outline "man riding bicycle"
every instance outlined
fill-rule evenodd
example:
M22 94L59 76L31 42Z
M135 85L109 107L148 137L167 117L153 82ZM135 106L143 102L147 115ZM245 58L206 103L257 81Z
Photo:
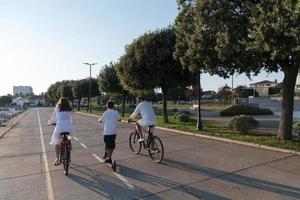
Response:
M136 142L140 142L139 143L144 141L142 130L142 127L155 126L157 123L155 114L152 106L149 102L145 101L143 97L142 96L138 96L136 100L137 102L137 106L134 111L131 115L128 121L130 121L140 113L142 118L136 122L136 128L140 137L140 139Z

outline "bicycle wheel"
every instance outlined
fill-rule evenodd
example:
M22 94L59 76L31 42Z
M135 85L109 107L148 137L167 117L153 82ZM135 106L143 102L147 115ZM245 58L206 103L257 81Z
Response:
M69 166L70 150L68 146L66 144L64 147L64 152L63 157L64 155L63 159L64 173L67 177L68 174Z
M148 152L151 159L155 162L159 163L163 159L164 153L164 149L163 144L159 137L155 136L153 136L153 137L150 141L148 145Z
M129 144L130 148L132 151L133 152L136 154L140 153L142 145L142 144L137 142L139 139L140 138L137 132L132 132L130 135L129 140Z

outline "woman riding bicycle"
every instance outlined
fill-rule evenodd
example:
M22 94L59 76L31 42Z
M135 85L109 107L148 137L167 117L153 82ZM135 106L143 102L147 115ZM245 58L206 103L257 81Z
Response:
M68 132L72 136L75 131L75 129L73 124L72 113L72 109L69 102L65 97L61 97L57 103L51 118L48 122L48 124L56 124L55 128L53 132L50 144L55 146L56 159L55 160L54 165L59 165L60 163L59 157L60 153L61 133L66 132Z
M157 123L155 114L152 106L149 102L145 101L143 97L142 96L138 96L136 100L138 105L137 106L133 113L131 115L129 119L129 121L130 121L140 113L142 118L136 122L136 128L140 137L140 139L136 142L143 142L144 140L142 132L142 127L153 126L155 126Z

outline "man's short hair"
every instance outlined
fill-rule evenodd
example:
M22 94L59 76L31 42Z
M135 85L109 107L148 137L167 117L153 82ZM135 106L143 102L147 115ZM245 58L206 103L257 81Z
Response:
M145 100L142 96L138 96L137 99L139 101L144 101Z
M114 107L114 102L112 100L108 100L107 103L107 107L111 109L112 108Z

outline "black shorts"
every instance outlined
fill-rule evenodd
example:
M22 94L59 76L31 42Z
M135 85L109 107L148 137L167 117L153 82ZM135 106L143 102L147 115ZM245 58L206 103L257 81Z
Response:
M107 149L115 149L115 143L116 135L104 135L104 141L106 150Z

